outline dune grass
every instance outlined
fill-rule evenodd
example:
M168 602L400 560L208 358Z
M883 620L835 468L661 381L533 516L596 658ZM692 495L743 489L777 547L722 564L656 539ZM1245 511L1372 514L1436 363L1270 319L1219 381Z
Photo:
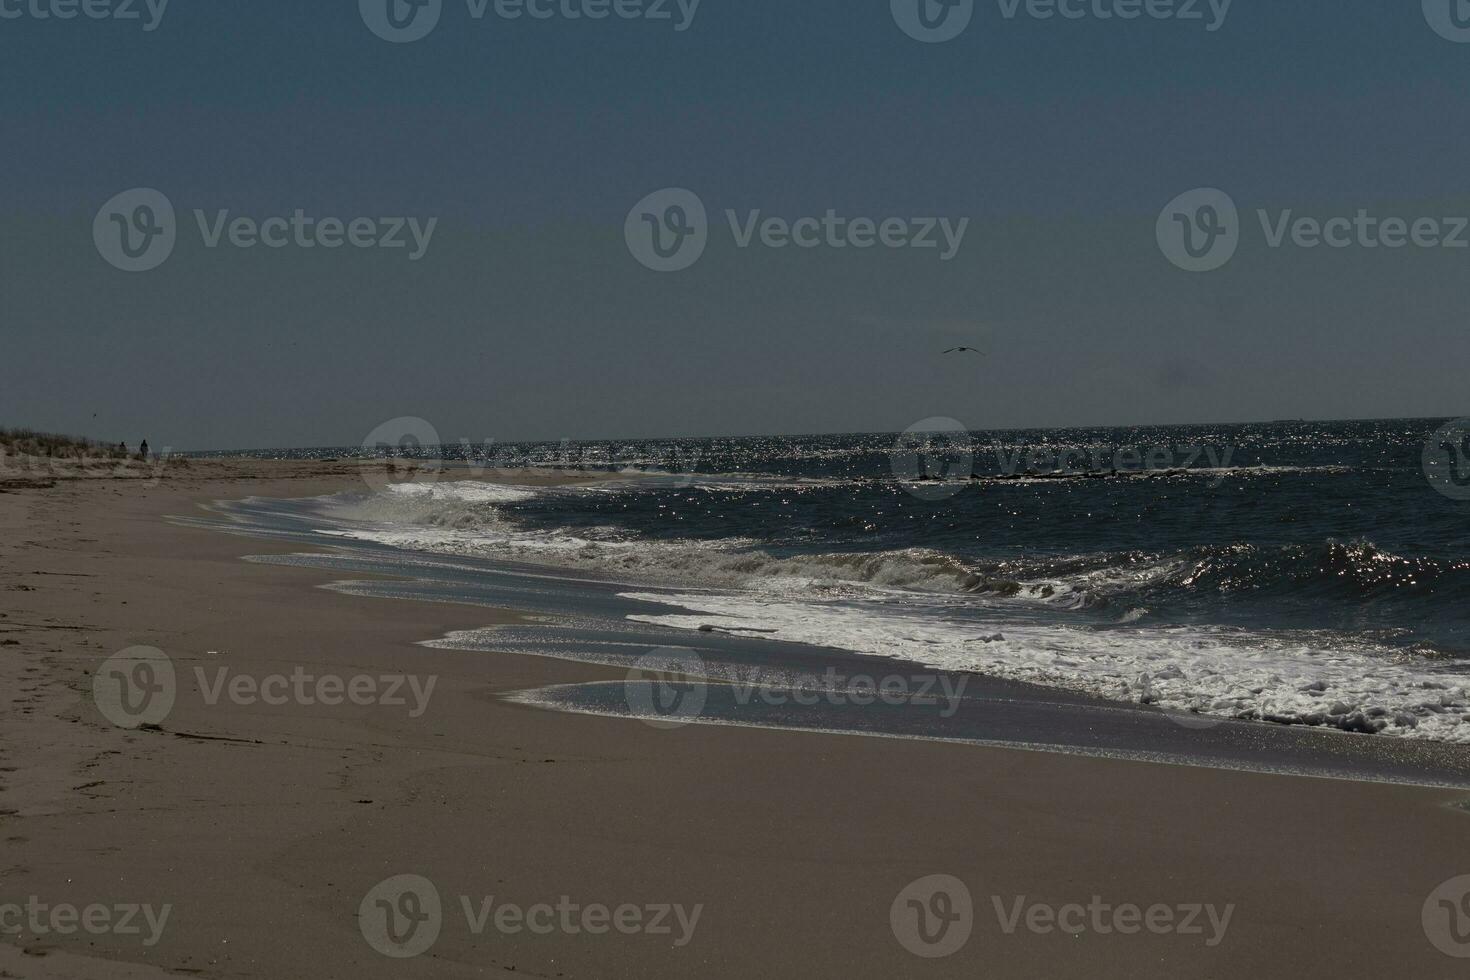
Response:
M19 455L63 459L125 459L128 455L117 446L111 446L81 437L39 431L27 428L0 428L0 450L7 455Z

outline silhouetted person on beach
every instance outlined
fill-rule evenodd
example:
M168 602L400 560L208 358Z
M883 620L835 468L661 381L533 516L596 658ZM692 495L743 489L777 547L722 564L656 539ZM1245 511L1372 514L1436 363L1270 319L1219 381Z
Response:
M139 457L146 460L148 456L148 444L146 439L144 439L139 446Z

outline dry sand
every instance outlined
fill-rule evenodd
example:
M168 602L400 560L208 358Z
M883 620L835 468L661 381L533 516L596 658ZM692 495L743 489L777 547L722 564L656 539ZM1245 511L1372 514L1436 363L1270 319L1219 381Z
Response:
M420 648L415 642L513 616L487 608L355 597L313 588L333 577L320 571L245 563L240 556L301 549L164 522L212 500L257 494L300 497L352 486L361 476L350 464L197 462L186 468L58 480L9 479L0 495L0 837L0 903L168 903L172 913L156 946L122 935L0 934L0 976L346 978L522 975L585 977L764 976L1213 977L1321 975L1330 972L1456 975L1466 967L1433 948L1420 918L1426 898L1445 879L1470 872L1470 815L1450 806L1462 793L1199 769L923 742L704 726L665 731L635 721L557 714L503 702L497 694L536 686L622 676L594 665ZM403 708L205 704L192 678L195 665L262 675L292 671L438 675L429 711L415 719ZM1207 948L1206 935L1004 933L992 902L1025 902L1235 905L1224 941ZM671 935L471 933L458 896L501 902L704 906L690 942ZM108 655L137 644L164 649L179 666L180 698L159 732L109 725L90 700L91 674ZM439 940L420 957L391 960L368 945L357 927L358 903L379 880L405 872L432 879L447 905ZM961 878L977 906L971 940L947 959L918 959L894 939L889 907L906 884L932 873Z

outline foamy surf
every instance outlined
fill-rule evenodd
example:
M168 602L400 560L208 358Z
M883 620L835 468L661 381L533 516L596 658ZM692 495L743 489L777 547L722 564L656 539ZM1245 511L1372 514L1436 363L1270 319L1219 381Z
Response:
M733 440L699 457L716 467L701 474L608 472L591 485L531 488L444 481L331 500L318 509L317 534L368 541L416 552L528 564L620 584L625 597L668 588L689 611L649 614L659 626L771 631L761 635L1023 681L1214 718L1241 718L1386 734L1412 740L1467 741L1470 562L1463 553L1463 516L1453 506L1427 507L1419 462L1423 433L1416 424L1340 424L1267 430L1239 427L1037 434L1037 445L1050 449L1147 438L1143 445L1234 446L1217 466L1159 470L1149 479L989 479L977 464L971 479L909 485L893 468L891 435Z
M1470 743L1470 693L1461 677L1433 673L1387 659L1388 651L1333 649L1314 642L1312 637L1203 630L1199 627L1083 629L1008 620L999 608L988 626L947 617L945 606L894 608L890 603L774 601L761 597L709 593L674 595L629 592L623 598L679 604L689 612L629 617L637 622L681 629L759 630L773 638L918 663L945 670L973 672L1198 715L1329 727L1349 731Z

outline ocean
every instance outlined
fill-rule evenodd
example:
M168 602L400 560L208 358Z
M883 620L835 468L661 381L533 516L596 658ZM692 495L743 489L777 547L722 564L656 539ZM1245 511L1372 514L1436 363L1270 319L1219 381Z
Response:
M540 488L451 481L432 471L295 506L291 518L329 543L360 542L406 555L459 557L597 578L632 606L619 617L673 640L719 633L834 651L874 663L976 674L1127 705L1152 706L1186 718L1273 722L1441 742L1470 742L1470 498L1461 480L1466 434L1438 419L971 432L939 419L905 433L405 447L385 451L473 470L491 465L566 469L594 478L577 486ZM384 455L382 446L260 452L263 457L312 458Z

